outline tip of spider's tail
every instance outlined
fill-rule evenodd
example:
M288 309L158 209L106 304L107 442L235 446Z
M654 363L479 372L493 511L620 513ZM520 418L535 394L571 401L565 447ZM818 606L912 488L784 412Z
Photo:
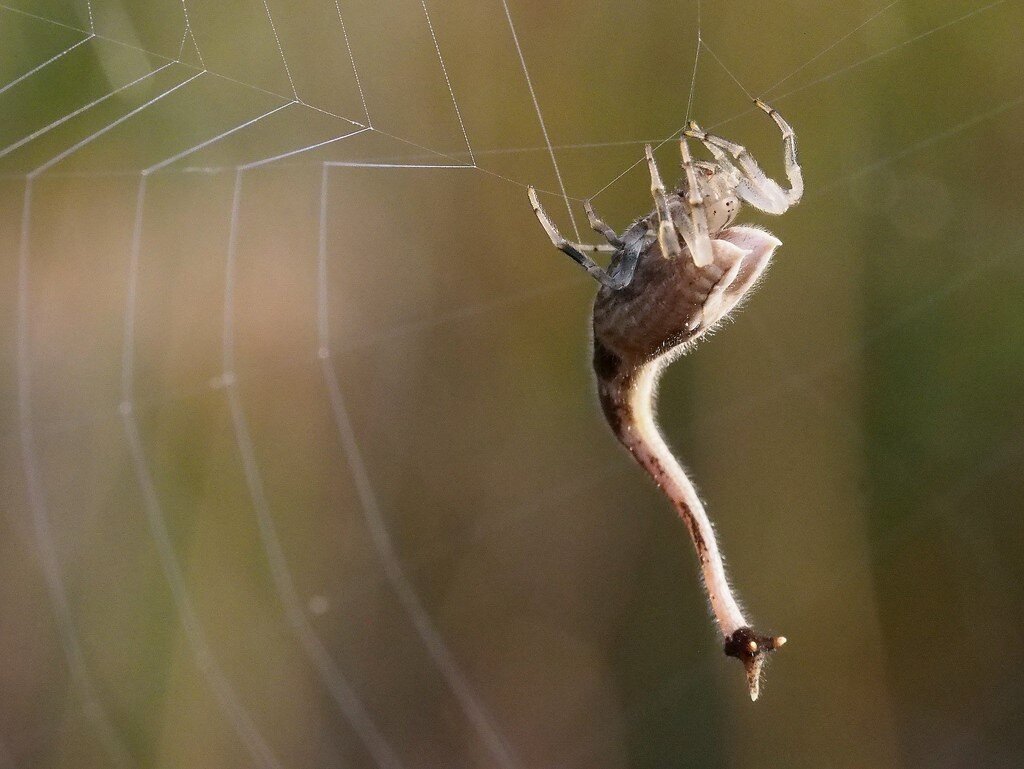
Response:
M775 112L774 108L769 105L765 102L759 98L754 97L753 102L757 107L770 115Z

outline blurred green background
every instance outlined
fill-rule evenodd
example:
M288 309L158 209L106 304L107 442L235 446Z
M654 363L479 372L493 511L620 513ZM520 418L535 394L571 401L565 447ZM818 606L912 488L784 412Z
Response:
M748 701L739 666L721 655L684 527L601 422L589 371L588 313L596 285L549 244L528 207L524 185L535 183L565 233L573 231L502 2L342 0L5 0L0 6L0 435L0 767L686 767L1017 767L1023 764L1024 513L1024 234L1021 223L1024 13L1016 1L703 2L692 116L752 150L771 174L782 175L779 135L743 92L766 97L796 128L808 191L802 204L778 220L747 210L740 220L767 226L785 242L765 283L734 322L668 371L659 404L664 430L697 481L720 535L735 585L758 624L791 639L770 667L761 701ZM618 230L652 208L644 169L642 143L670 138L686 120L698 30L696 2L510 2L508 8L579 227L586 196ZM676 149L670 141L658 152L664 176L675 179ZM237 166L324 144L239 173ZM194 152L143 177L140 172L193 148Z

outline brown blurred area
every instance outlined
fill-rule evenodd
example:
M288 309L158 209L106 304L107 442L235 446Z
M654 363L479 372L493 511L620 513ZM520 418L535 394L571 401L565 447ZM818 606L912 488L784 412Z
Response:
M740 667L721 654L684 527L602 424L589 371L588 310L596 285L548 242L529 209L524 184L535 184L565 234L573 232L502 3L236 0L9 0L0 11L0 234L0 768L199 767L659 768L672 767L1018 767L1024 760L1019 650L1024 642L1024 378L1024 242L1016 180L1024 178L1021 7L1013 2L704 2L693 117L751 150L771 174L782 175L780 137L742 89L775 104L796 129L808 191L802 204L778 220L747 210L741 220L770 228L784 243L764 284L735 320L668 371L659 403L664 430L696 480L720 535L736 588L758 623L791 641L772 663L760 702L747 700ZM585 229L584 196L620 231L652 205L641 151L684 124L694 61L697 3L508 3L576 223ZM670 140L658 153L664 176L674 179L678 152Z

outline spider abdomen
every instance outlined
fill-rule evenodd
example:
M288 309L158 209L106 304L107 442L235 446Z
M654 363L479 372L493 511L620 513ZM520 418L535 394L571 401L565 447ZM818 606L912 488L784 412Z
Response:
M598 292L593 309L594 337L629 365L635 367L695 340L727 315L736 306L763 271L779 241L767 232L746 227L724 229L714 242L714 262L698 268L685 250L678 258L665 259L656 241L639 259L633 280L628 287L618 290L603 288Z

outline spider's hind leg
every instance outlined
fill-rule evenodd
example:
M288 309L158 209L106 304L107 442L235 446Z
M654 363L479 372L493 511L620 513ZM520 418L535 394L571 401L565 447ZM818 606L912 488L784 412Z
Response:
M599 217L595 211L590 200L584 200L584 206L590 224L593 229L604 237L609 243L617 248L621 248L624 244L612 228Z
M535 190L531 185L528 189L529 199L534 212L553 245L571 258L581 266L596 280L604 286L616 290L622 288L631 281L638 257L643 248L638 247L627 249L620 260L615 270L610 274L582 251L586 250L597 252L615 252L621 250L612 245L589 245L570 242L564 238L540 203Z

